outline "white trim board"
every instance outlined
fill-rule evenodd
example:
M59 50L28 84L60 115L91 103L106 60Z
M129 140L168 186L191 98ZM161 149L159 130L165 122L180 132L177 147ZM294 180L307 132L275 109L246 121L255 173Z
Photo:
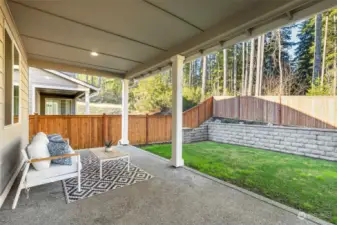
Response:
M21 170L22 167L25 161L26 160L22 160L20 163L20 164L16 169L10 180L7 184L7 185L4 190L2 194L0 196L0 210L7 197L16 179L16 178Z
M53 74L54 75L58 76L73 82L81 85L91 89L95 91L99 91L101 89L99 88L98 88L85 82L69 76L62 73L58 71L46 69L43 69L46 71Z

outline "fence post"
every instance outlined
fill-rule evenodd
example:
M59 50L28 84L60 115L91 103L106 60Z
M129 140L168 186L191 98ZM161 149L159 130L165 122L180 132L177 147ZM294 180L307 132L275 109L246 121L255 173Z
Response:
M107 135L107 118L105 113L103 113L102 122L102 135L103 143L104 145L106 140L107 141L106 139Z
M38 113L34 113L34 134L36 135L38 132Z
M148 131L149 127L148 114L146 114L146 144L148 144L148 140L149 132Z

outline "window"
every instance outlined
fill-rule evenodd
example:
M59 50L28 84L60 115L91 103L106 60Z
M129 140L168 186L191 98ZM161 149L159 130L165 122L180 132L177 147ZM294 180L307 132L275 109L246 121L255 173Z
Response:
M69 99L46 99L45 108L45 115L70 115L71 113L71 106L72 101Z
M12 40L11 36L5 28L5 126L17 123L19 123L20 117L20 63L19 53L13 41Z

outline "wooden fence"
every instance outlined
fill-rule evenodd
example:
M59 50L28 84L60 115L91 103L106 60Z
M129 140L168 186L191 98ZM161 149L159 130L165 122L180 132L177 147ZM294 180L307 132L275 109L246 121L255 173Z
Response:
M29 132L30 138L38 132L44 132L48 134L59 133L65 138L69 138L71 146L75 149L82 149L103 146L105 140L112 140L115 145L121 138L121 115L75 115L64 116L56 115L38 115L36 114L29 117ZM172 120L171 116L155 115L129 115L129 138L130 144L137 145L151 143L166 142L171 141L172 124ZM211 98L183 113L183 126L195 128L212 116L213 110L213 98Z
M250 96L236 97L215 96L213 104L213 115L216 117L233 118L245 120L251 120L289 126L295 126L319 128L337 128L337 97L323 96L264 96L254 97Z

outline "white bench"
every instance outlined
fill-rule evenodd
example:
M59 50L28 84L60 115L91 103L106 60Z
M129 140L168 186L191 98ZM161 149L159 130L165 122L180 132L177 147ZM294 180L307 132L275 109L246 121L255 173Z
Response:
M78 177L78 191L81 191L81 166L80 153L75 153L72 149L72 153L58 156L53 156L45 158L41 158L29 159L26 150L22 149L21 151L25 161L23 172L17 191L15 197L12 207L12 209L15 209L21 193L22 189L26 189L28 193L29 188L40 185L54 182L75 177ZM35 170L31 164L37 162L62 158L72 157L72 166L67 165L63 165L55 164L51 163L49 169L39 170Z

